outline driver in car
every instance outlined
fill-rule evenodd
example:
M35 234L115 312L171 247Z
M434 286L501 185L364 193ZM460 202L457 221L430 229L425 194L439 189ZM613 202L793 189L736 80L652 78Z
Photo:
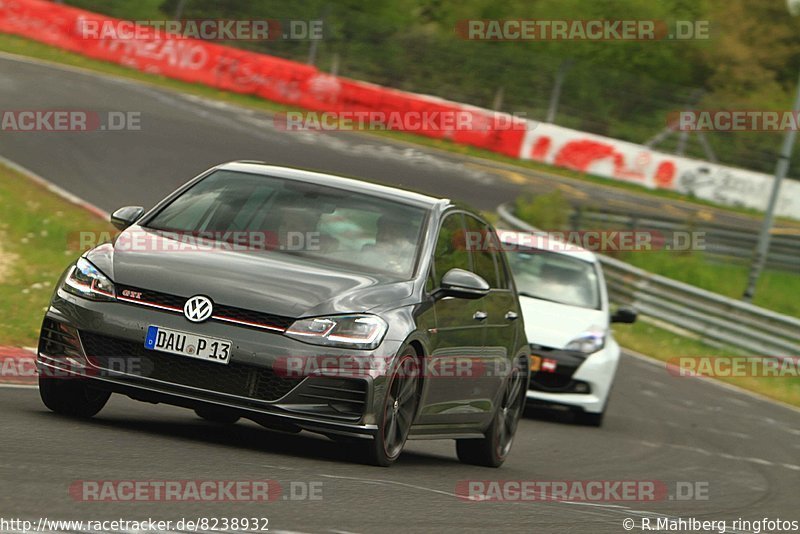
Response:
M362 247L362 252L368 260L384 267L388 272L403 272L408 266L409 259L413 257L415 246L416 229L410 226L400 219L396 219L383 215L377 221L375 244L367 244Z

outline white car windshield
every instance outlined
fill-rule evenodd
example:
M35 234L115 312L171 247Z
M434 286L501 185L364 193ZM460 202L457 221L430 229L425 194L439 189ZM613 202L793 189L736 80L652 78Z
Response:
M526 249L522 248L507 253L519 295L585 308L600 309L600 294L599 281L596 269L592 263L564 254L555 253L538 249Z

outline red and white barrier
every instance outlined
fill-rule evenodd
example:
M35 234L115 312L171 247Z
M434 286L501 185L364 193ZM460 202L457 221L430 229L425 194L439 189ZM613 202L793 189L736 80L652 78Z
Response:
M699 160L662 153L640 145L540 122L536 127L528 129L519 154L520 159L537 161L621 181L635 183L651 189L666 189L724 205L747 207L762 210L766 208L773 177L765 174L711 163ZM776 211L779 215L800 218L800 182L788 180L783 183Z
M102 22L116 19L83 10L39 0L0 0L0 31L23 36L84 55L188 82L197 83L240 93L253 94L272 101L313 110L332 111L426 112L469 113L474 129L414 129L412 133L435 138L444 138L515 157L522 141L524 121L506 115L429 96L395 90L372 84L329 75L311 66L266 55L236 49L200 40L173 36L168 38L132 39L85 38L81 30L90 21ZM509 128L509 123L516 123L519 128Z

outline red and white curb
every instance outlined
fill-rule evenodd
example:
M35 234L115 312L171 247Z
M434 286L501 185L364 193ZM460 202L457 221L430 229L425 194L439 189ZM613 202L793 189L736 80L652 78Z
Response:
M37 387L38 379L38 374L36 368L36 350L31 348L7 347L0 347L0 387Z

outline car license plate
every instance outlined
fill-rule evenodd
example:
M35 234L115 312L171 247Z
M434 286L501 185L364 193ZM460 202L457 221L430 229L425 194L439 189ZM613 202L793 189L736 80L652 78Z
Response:
M226 340L197 335L163 328L156 326L149 326L144 344L146 349L153 350L195 358L222 364L229 364L232 343Z

